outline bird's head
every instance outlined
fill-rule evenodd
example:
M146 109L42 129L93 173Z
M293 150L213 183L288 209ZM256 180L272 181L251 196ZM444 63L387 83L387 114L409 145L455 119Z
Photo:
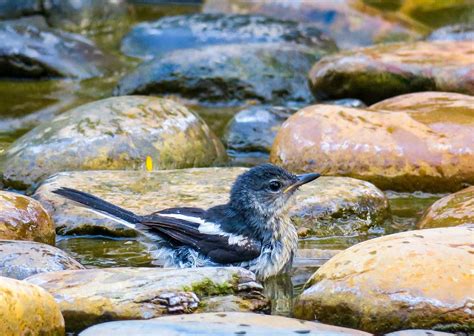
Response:
M313 173L301 175L295 175L280 167L270 164L264 164L253 168L244 173L237 178L232 188L230 198L230 205L241 214L247 214L251 216L256 216L268 218L280 213L287 207L288 201L299 187L318 178L320 174Z

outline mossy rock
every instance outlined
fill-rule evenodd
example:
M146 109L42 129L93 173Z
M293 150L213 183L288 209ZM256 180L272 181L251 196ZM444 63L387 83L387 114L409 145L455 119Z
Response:
M153 163L153 169L165 169L207 166L224 162L226 155L222 144L199 117L185 107L171 100L140 96L124 96L101 100L83 105L57 116L51 121L38 126L14 142L4 154L3 163L3 180L6 185L18 188L26 188L34 186L48 176L60 171L105 169L110 170L124 169L137 170L145 170L146 157L150 157Z

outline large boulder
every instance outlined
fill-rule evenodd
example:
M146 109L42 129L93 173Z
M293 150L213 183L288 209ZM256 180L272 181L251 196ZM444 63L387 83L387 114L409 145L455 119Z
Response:
M474 149L472 139L474 128L474 98L466 95L443 93L419 93L394 98L372 106L368 109L356 109L325 105L315 105L302 109L287 120L278 133L273 146L270 160L291 170L300 171L322 171L329 175L341 175L364 179L370 181L383 189L406 191L424 190L429 191L457 191L465 185L474 183Z
M274 316L251 313L227 312L225 313L211 313L171 316L166 316L147 321L128 321L112 322L93 326L82 332L79 336L104 336L108 335L123 336L132 335L136 336L161 335L167 331L170 335L183 336L197 333L204 335L223 336L232 334L237 335L271 335L280 336L297 335L322 336L326 335L337 336L369 336L370 334L361 331L305 321L279 316Z
M38 286L21 281L7 278L0 276L0 315L2 319L0 326L0 334L5 336L12 335L33 335L56 336L61 336L65 334L64 320L58 305L50 294Z
M266 309L267 301L262 294L262 286L255 282L255 277L252 272L239 268L210 267L205 268L170 269L156 268L117 268L54 272L41 274L25 279L29 282L41 286L54 296L60 307L66 322L66 330L71 331L78 331L97 323L114 320L133 319L147 319L173 313L192 313L200 306L205 308L207 299L215 297L233 295L238 296L251 307L255 310Z
M174 51L138 66L134 71L122 78L115 90L115 95L134 94L171 94L206 102L221 102L253 100L264 102L304 102L313 100L307 82L306 75L314 62L329 51L322 48L312 48L302 45L275 43L254 43L252 44L234 44L211 46L195 49L187 49Z
M389 20L386 15L374 9L367 10L366 6L361 6L360 2L348 0L328 1L258 0L206 0L202 11L210 13L225 13L260 14L271 17L309 23L318 28L336 41L337 45L342 48L350 48L369 45L381 42L408 40L416 38L418 34L403 25Z
M144 169L147 156L151 157L155 169L164 169L211 165L225 161L225 150L220 142L201 119L182 105L172 101L153 97L135 96L125 96L106 99L83 105L55 117L52 121L38 126L14 142L5 152L4 159L3 178L6 185L22 188L33 186L48 176L59 171L103 169Z
M0 239L23 240L30 240L44 243L54 245L55 241L55 227L53 221L49 215L39 202L29 197L16 193L5 191L0 191Z
M472 242L474 238L474 228L456 227L410 231L381 237L355 245L333 257L317 271L306 285L305 289L296 302L294 317L360 329L378 334L404 329L432 329L470 332L474 331L474 315L471 308L474 293L472 268L474 267L472 255Z
M474 94L474 62L472 56L472 41L436 41L383 45L366 48L325 57L314 65L309 74L310 83L313 94L320 99L358 98L369 104L391 97L406 93L422 91L444 91Z
M131 31L122 39L121 51L128 56L143 58L152 58L177 49L198 48L209 45L240 44L243 49L249 43L274 42L291 42L317 48L332 50L337 49L334 43L313 26L301 24L291 21L280 20L257 15L196 14L179 16L169 16L162 18L157 21L141 23L133 27Z
M0 22L0 77L27 78L70 77L83 79L102 75L113 68L116 62L113 58L104 55L102 51L97 48L94 43L81 35L66 33L46 28L42 28L22 21L11 21L9 22Z
M471 186L453 194L448 195L437 201L427 209L417 225L421 229L426 228L447 227L471 224L474 224L474 186Z
M57 248L44 244L33 242L5 240L0 240L0 276L22 280L30 276L40 273L68 270L83 269L84 267L64 252Z
M106 171L74 172L60 173L50 178L38 188L34 195L52 214L59 234L102 234L116 236L133 236L137 232L127 228L122 224L104 216L89 211L51 192L60 187L70 187L94 194L118 205L140 214L148 214L160 209L183 206L194 206L206 208L227 202L231 185L238 175L247 170L243 168L204 168L180 170L148 172ZM318 236L351 235L366 232L368 228L381 224L389 217L387 200L382 192L369 183L349 178L333 177L321 177L316 182L304 186L296 196L296 200L289 213L298 227L305 227Z

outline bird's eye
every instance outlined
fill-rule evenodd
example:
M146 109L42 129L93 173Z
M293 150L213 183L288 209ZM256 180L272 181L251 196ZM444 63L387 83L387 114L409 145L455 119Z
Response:
M274 192L276 192L280 190L282 186L282 183L280 181L274 180L272 181L270 181L269 185L269 189Z

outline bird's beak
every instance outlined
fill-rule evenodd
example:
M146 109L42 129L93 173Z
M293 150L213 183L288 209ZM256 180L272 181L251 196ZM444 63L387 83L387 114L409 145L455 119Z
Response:
M297 181L293 184L288 187L284 190L285 193L290 191L294 191L295 190L301 186L314 180L321 176L320 174L316 173L311 173L307 174L299 175L297 177Z

